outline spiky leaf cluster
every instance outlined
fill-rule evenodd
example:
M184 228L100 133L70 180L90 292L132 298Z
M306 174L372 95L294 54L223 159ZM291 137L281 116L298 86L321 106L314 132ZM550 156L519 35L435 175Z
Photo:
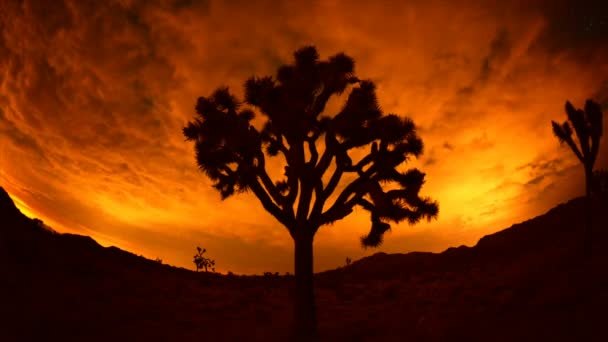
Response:
M259 133L252 128L250 122L253 118L253 113L249 110L239 110L240 105L237 101L229 92L227 88L219 88L209 98L201 97L197 100L196 111L198 117L188 123L183 132L187 139L195 142L196 160L201 170L214 182L214 186L220 193L223 199L236 192L248 190L250 182L249 178L254 177L253 171L256 154L259 153L261 142Z
M565 109L568 120L560 124L552 120L553 133L561 143L566 143L572 150L579 160L587 167L592 169L598 154L600 139L603 134L603 113L599 104L590 99L586 101L584 110L574 108L570 101L566 102ZM572 136L573 132L575 132L579 143L578 147Z

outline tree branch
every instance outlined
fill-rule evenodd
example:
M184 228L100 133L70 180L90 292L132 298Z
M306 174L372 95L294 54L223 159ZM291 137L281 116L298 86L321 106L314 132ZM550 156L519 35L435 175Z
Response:
M299 182L300 191L296 214L296 221L301 224L307 220L313 190L314 174L314 165L306 163L304 150L306 141L303 139L296 141L290 145L290 151L294 160L294 161L290 166L290 177L294 179L292 182Z
M325 189L323 189L322 182L322 177L319 177L319 181L315 187L315 203L311 215L311 219L316 218L321 215L324 205L327 199L335 189L339 182L344 171L342 167L337 167L330 179Z
M291 234L293 234L292 227L294 227L294 223L292 218L291 218L283 211L277 206L273 202L267 193L257 179L255 179L251 182L250 186L252 190L263 206L265 210L272 214L276 219L286 227Z
M281 150L284 154L287 159L287 154L289 151L285 145L284 146L283 135L279 135L277 138L277 142L279 146L280 152Z
M259 176L262 181L262 183L267 190L270 196L275 203L283 207L285 206L285 200L284 196L280 194L275 185L267 173L265 167L265 160L264 153L260 151L257 156L258 160L258 164L256 170L257 175Z
M283 135L277 134L273 140L277 145L279 147L279 151L282 152L285 159L287 163L285 170L285 175L287 178L288 189L288 193L284 196L281 195L284 202L280 204L282 204L284 209L289 211L292 216L294 216L294 208L293 206L297 197L299 190L298 178L294 171L294 166L297 165L297 156L295 155L296 151L294 151L293 147L287 148L285 144Z
M359 177L349 184L345 188L340 194L332 206L325 212L320 215L318 225L320 226L340 219L348 215L352 210L352 209L357 202L365 193L366 188L364 186L370 179L374 171L371 167ZM354 197L349 200L349 199L354 193Z
M321 214L322 208L325 202L323 198L323 186L321 178L319 178L314 186L315 202L309 218L310 221L314 221Z
M313 166L317 163L319 156L316 146L315 141L316 143L316 139L311 138L306 140L309 146L309 151L311 155L311 157L309 163L309 164Z
M372 211L374 210L374 206L373 203L370 202L363 198L358 198L354 204L358 204L365 209L371 212Z
M570 135L565 141L569 146L575 154L580 161L580 162L584 164L585 163L585 159L583 155L581 153L571 137Z
M374 160L374 158L377 154L376 150L373 146L371 152L360 160L356 165L347 165L347 162L343 165L336 163L336 169L332 175L325 189L321 192L317 193L316 198L311 217L315 217L320 215L326 201L335 190L341 179L344 172L357 172L360 176L364 176L363 168ZM321 179L323 175L319 175L319 179ZM315 191L319 190L317 185Z
M301 180L301 192L300 196L297 210L296 219L298 222L302 222L308 218L309 211L310 207L313 190L313 185L309 183L306 179Z
M287 204L291 207L293 212L293 206L297 197L299 190L299 185L297 177L295 175L291 175L287 175L288 180L287 180L289 188L289 190L286 196L286 200Z
M321 216L317 222L315 222L316 229L321 226L326 224L340 220L352 213L354 206L358 204L365 192L359 192L347 202L340 206L333 206Z
M325 150L319 162L315 168L315 172L317 176L321 178L323 174L324 174L331 163L331 161L335 154L334 151L336 145L339 144L335 137L328 132L325 135Z
M368 164L374 161L374 157L378 154L374 152L370 152L370 153L360 160L356 165L352 166L353 167L344 171L348 172L352 172L357 171L360 175L363 174L363 168Z

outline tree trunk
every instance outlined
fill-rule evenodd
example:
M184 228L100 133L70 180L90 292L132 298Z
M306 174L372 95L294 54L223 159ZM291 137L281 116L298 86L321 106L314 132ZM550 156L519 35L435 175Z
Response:
M300 234L294 238L295 246L295 277L296 281L295 302L295 313L294 332L296 341L318 341L316 311L314 294L313 271L313 238L312 234Z
M593 173L592 166L588 165L584 165L585 171L586 193L586 222L584 242L584 250L586 255L589 256L592 254L592 216L593 212L592 207L592 195L593 177Z
M586 197L591 197L592 193L593 183L593 173L592 166L588 166L586 165L584 166L585 172L586 192Z

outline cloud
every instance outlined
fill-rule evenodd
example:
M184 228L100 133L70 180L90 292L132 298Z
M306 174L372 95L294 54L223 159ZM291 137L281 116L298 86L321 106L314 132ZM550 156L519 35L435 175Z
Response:
M509 35L505 28L498 31L490 46L490 52L483 60L482 66L477 80L482 84L488 81L494 71L494 69L508 58L511 51L511 43L509 39ZM465 94L470 94L470 92L465 92Z
M545 177L544 175L540 175L527 182L526 185L535 185L540 183Z
M480 150L491 149L495 144L495 143L491 141L487 134L488 133L484 131L480 136L475 137L470 141L470 145L472 149L476 150Z
M20 151L29 152L33 154L44 161L47 161L42 148L38 143L36 139L22 131L10 120L9 120L0 107L0 136L6 137L12 145L16 146Z
M425 166L429 166L434 164L438 161L437 160L431 157L427 157L429 158L426 158L424 164Z

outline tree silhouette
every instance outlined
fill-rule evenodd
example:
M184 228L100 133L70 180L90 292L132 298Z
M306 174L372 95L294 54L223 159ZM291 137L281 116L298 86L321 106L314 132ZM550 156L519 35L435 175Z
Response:
M552 121L553 132L560 142L568 145L583 165L585 174L585 194L589 201L593 192L593 169L598 153L603 127L603 114L600 105L589 98L585 104L584 110L577 109L567 100L565 107L568 120L561 124ZM591 251L592 232L591 221L591 212L587 212L587 227L585 237L585 249L589 254ZM572 136L573 129L578 139L579 145L578 147ZM590 210L591 206L589 202L588 209Z
M203 255L206 251L206 249L201 249L201 248L197 246L197 252L194 256L194 262L196 266L196 271L198 272L199 270L204 268L205 272L208 272L208 268L211 268L213 273L215 270L215 260L213 260L209 258L204 257L204 255Z
M212 181L223 199L237 193L252 191L264 208L286 227L295 244L295 275L296 281L295 312L296 336L304 340L313 340L317 337L313 281L313 240L318 228L346 217L358 206L369 212L371 217L371 230L360 240L365 247L381 245L383 235L390 227L390 222L397 223L404 221L414 224L424 218L431 220L438 215L438 203L418 195L426 176L417 169L402 170L398 168L411 157L420 156L424 147L412 120L392 114L384 115L378 104L373 81L358 79L354 73L354 60L341 52L321 62L315 47L304 47L294 53L295 63L279 67L276 77L252 77L245 82L244 103L239 102L226 88L219 88L210 97L199 97L196 106L197 115L182 131L188 141L194 141L197 165ZM267 170L267 158L284 158L284 175L283 179L273 180ZM326 114L325 109L330 97L344 93L348 95L341 109L333 115ZM253 122L255 111L261 113L262 122Z

